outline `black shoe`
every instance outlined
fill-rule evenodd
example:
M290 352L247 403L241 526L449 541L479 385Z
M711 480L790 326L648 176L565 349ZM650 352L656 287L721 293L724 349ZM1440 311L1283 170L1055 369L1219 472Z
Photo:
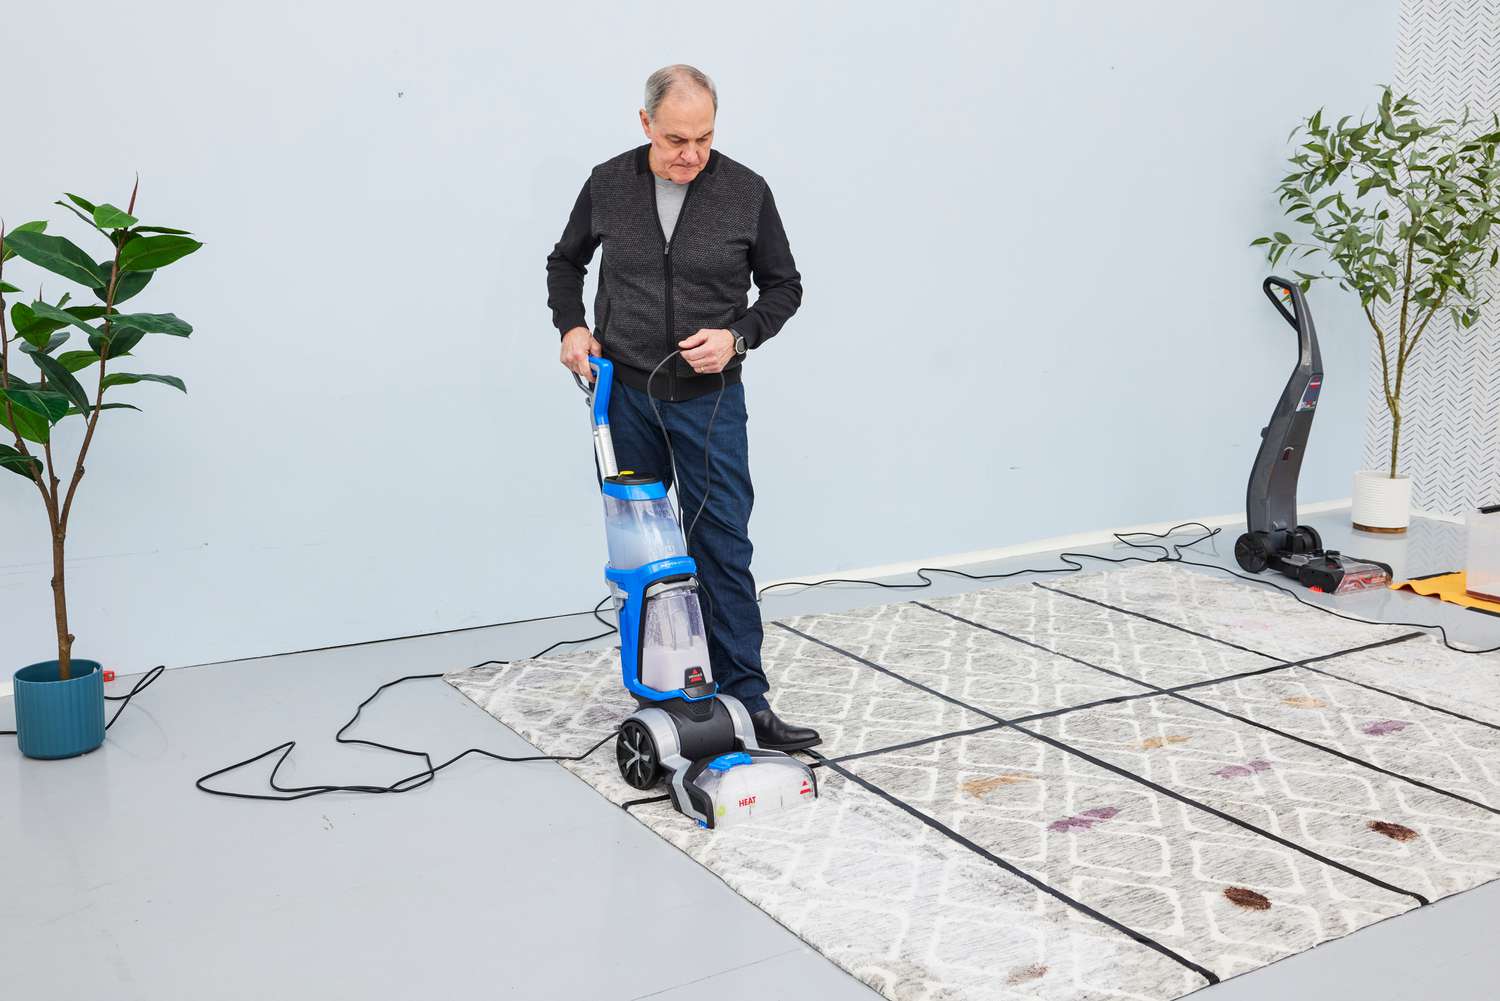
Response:
M763 749L787 752L807 749L821 743L821 737L816 731L808 727L790 725L781 720L772 709L768 708L751 714L752 723L757 741Z

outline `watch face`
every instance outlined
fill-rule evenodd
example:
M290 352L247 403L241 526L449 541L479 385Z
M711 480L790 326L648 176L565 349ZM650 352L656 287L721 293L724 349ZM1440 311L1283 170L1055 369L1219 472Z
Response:
M736 335L734 341L734 349L736 354L743 355L747 352L746 344L742 335Z

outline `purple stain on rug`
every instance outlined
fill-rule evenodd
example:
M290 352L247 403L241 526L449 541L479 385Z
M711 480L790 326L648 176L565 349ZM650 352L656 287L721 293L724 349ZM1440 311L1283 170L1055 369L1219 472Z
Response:
M1213 774L1224 779L1229 779L1245 777L1270 769L1270 763L1260 759L1255 759L1244 765L1232 765L1216 770Z
M1076 829L1088 830L1100 822L1110 820L1119 814L1118 808L1111 806L1091 809L1075 816L1054 821L1048 825L1048 830L1061 833Z
M1366 724L1359 729L1368 736L1383 736L1399 732L1405 729L1409 724L1395 720L1384 720Z

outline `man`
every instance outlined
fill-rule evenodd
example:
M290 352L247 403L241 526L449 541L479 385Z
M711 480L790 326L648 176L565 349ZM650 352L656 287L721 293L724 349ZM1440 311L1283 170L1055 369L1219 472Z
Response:
M660 476L670 487L673 471L662 423L671 439L689 553L697 563L708 625L711 670L721 690L745 704L763 748L801 750L820 742L816 731L784 722L770 709L760 655L762 627L750 565L752 548L747 529L754 495L749 468L742 366L747 355L777 333L801 303L801 282L771 193L763 178L712 148L717 105L716 90L707 76L693 67L673 64L649 76L639 122L649 143L595 166L547 263L549 305L562 338L560 362L583 378L591 378L590 355L610 358L617 376L608 412L619 466ZM601 244L603 249L592 333L586 324L582 296L586 267ZM756 303L746 308L752 276L759 293Z

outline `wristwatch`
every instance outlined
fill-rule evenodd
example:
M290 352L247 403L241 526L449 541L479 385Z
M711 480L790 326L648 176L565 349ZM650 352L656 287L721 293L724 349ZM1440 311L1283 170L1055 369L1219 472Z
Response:
M730 332L733 336L733 346L735 354L739 356L747 355L748 347L743 336L731 328Z

